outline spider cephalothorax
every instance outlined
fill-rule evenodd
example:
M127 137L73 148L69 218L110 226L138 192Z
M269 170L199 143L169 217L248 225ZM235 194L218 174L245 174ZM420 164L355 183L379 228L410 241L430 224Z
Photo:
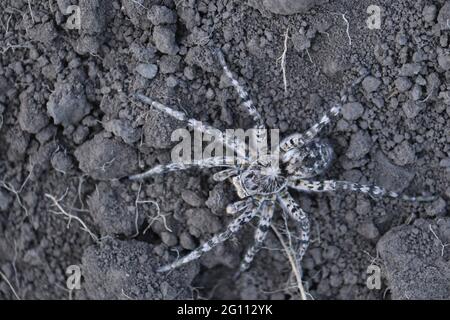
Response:
M283 176L281 171L277 164L278 162L269 156L265 156L259 158L251 163L236 176L232 178L233 185L234 185L240 198L244 198L254 196L269 196L281 192L287 185L287 179Z
M412 201L428 201L434 197L409 197L375 186L367 186L349 182L332 180L316 181L308 180L323 173L329 166L333 157L333 150L328 140L318 139L319 132L335 117L339 115L341 108L338 103L305 133L296 133L281 141L275 152L268 155L247 156L241 152L241 142L228 138L218 130L194 119L190 119L182 112L176 111L142 95L136 95L141 100L181 121L185 121L192 129L211 135L234 153L236 157L213 157L186 163L174 163L157 166L146 172L129 177L133 180L143 179L149 176L197 167L204 168L226 168L214 174L214 180L219 181L231 180L241 200L227 206L227 213L235 215L239 214L227 227L225 231L215 236L187 255L158 270L162 272L171 270L198 258L204 253L228 239L244 225L254 218L260 217L255 235L255 243L248 249L240 269L242 272L248 268L255 255L262 246L272 222L275 204L281 207L283 213L297 222L300 228L298 260L301 260L309 244L310 223L306 214L290 195L289 189L305 192L320 192L344 190L364 193L374 197L386 196ZM261 140L264 122L246 91L232 75L221 52L217 50L217 55L225 73L230 79L248 111L254 120L257 140ZM354 82L354 86L361 81L362 77ZM345 95L341 100L346 101Z

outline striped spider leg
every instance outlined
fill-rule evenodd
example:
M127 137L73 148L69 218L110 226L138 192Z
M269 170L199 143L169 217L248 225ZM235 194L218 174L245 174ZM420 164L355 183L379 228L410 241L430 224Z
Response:
M264 128L264 122L260 114L256 108L253 101L249 96L247 92L244 87L239 84L238 80L235 79L232 73L227 65L223 54L221 50L217 49L215 52L222 67L226 76L230 79L231 83L236 90L240 98L244 101L243 105L246 109L248 113L253 119L256 124L255 127L259 127Z
M255 237L254 244L248 249L240 266L240 272L246 271L249 267L255 256L261 248L267 236L270 226L271 226L274 212L275 203L274 201L275 197L273 197L264 200L262 205L260 219L255 233Z
M160 165L156 166L145 172L128 177L131 180L141 180L154 175L167 173L177 171L185 170L197 167L200 168L213 168L224 167L231 168L234 170L238 170L238 166L237 162L244 164L247 163L245 159L237 159L233 157L213 157L209 158L183 163L172 163L164 165Z
M369 195L374 198L379 198L385 196L393 198L398 198L405 201L418 202L427 202L435 200L436 196L411 196L387 190L381 187L373 185L365 185L344 181L336 181L332 180L318 181L307 180L293 176L288 178L288 186L298 191L313 192L322 192L343 191L358 192Z
M239 96L243 102L242 104L255 123L253 127L254 141L254 145L250 145L253 151L255 151L256 157L267 154L267 130L265 126L264 121L256 107L255 104L246 90L233 75L226 63L223 53L220 49L216 49L215 52L226 76L230 79L232 85L235 89Z
M297 254L297 260L301 261L309 245L310 237L310 223L306 213L301 208L295 201L286 189L277 195L277 200L284 212L298 223L300 227L301 233L299 241L299 251Z
M341 110L341 105L337 105L332 107L330 111L323 115L319 122L315 124L309 129L304 133L296 133L291 135L286 138L281 142L279 147L283 153L285 152L283 156L283 161L288 162L292 158L293 154L291 150L304 146L308 144L315 139L320 132L330 123L332 118L336 117L340 114Z
M279 146L282 152L284 152L283 159L284 162L289 162L294 155L293 151L312 142L325 127L330 123L332 119L337 117L341 113L342 105L347 102L349 94L353 91L356 86L363 81L367 74L364 74L358 78L352 83L350 87L346 89L347 92L342 94L340 103L335 104L328 112L324 114L320 120L303 133L295 133L289 136L282 141Z
M205 253L211 250L218 245L226 241L241 229L243 225L247 224L249 222L256 216L263 206L262 202L252 200L251 198L246 201L247 206L240 206L238 211L243 211L243 213L235 219L228 225L226 230L223 232L214 236L209 240L196 249L187 255L177 260L172 263L162 267L158 269L158 272L165 272L170 271L180 266L190 262L199 258Z
M299 242L300 248L297 257L299 262L301 261L309 245L310 225L307 215L295 201L285 187L285 189L277 194L265 199L263 207L261 210L261 217L255 233L255 243L248 249L240 268L238 275L248 269L255 256L261 248L263 243L267 237L268 231L272 223L275 205L275 202L279 204L285 214L290 217L300 225L301 235Z
M203 123L195 119L189 119L185 113L177 111L162 104L148 97L141 94L136 94L136 96L140 101L153 107L163 112L180 121L187 122L188 126L192 129L212 136L216 139L216 141L227 147L231 151L235 152L239 157L244 159L248 157L245 156L245 150L246 149L242 150L243 143L236 139L236 137L230 137L219 130L213 127Z

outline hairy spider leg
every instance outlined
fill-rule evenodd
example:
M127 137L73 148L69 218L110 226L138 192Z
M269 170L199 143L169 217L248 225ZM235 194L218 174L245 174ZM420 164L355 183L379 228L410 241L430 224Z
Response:
M270 227L272 222L274 211L274 200L264 200L261 210L261 216L255 233L255 237L254 244L248 249L240 266L240 272L246 271L249 267L255 256L261 248L267 236Z
M340 114L341 110L341 106L339 104L331 108L331 110L324 115L319 122L315 124L309 129L304 133L296 133L284 139L280 144L280 149L285 152L294 148L303 146L311 142L318 134L327 125L331 122L331 119L336 117ZM348 99L348 95L353 92L354 88L364 80L368 73L365 73L354 81L350 87L346 89L347 93L341 96L341 103L345 103ZM287 153L286 158L282 160L289 161L289 156Z
M309 245L310 229L310 223L307 215L294 200L287 190L282 190L281 194L277 195L277 200L284 212L297 222L298 222L300 227L301 233L299 241L299 248L297 256L297 260L301 261Z
M193 251L189 254L178 260L172 263L158 269L158 272L166 272L172 270L201 257L205 253L211 250L218 245L229 239L232 235L239 231L242 227L244 225L253 219L257 214L261 208L261 202L256 207L254 206L250 207L242 214L234 220L227 226L227 230L215 236Z
M248 207L253 206L253 200L250 196L249 198L235 202L227 206L226 210L227 214L229 214L233 215L237 213L247 209Z
M197 167L200 168L206 168L227 167L238 168L236 162L236 158L232 157L213 157L199 160L195 160L189 163L172 163L164 165L158 165L145 172L128 177L131 180L141 180L153 175L162 174L176 171L185 170Z
M256 159L261 155L267 155L267 130L265 126L264 122L253 101L250 97L248 93L243 86L239 84L238 80L234 77L228 66L226 62L223 54L221 50L217 48L216 54L225 74L230 80L233 86L237 92L240 98L244 101L243 104L249 115L252 117L255 124L254 128L255 140L256 146L251 146L256 152Z
M244 87L239 84L238 80L235 79L226 62L223 54L221 50L217 48L216 54L221 65L226 75L230 80L233 86L237 92L240 98L244 101L243 105L246 109L249 114L253 119L258 126L264 127L264 123L260 114L257 110L252 100L247 92Z
M228 169L215 173L213 176L214 181L218 182L222 182L234 176L238 175L240 170L239 169L231 168L232 169Z
M289 178L288 186L294 189L301 191L326 192L329 191L347 191L360 192L375 197L387 196L393 198L398 198L405 201L420 202L427 202L435 200L436 196L411 196L387 190L381 187L373 185L365 185L344 181L327 180L323 181L312 181L294 177Z
M137 98L144 103L148 104L157 109L163 112L180 121L187 122L188 126L192 129L212 136L216 139L216 141L227 147L232 151L236 153L240 158L246 158L245 153L241 148L243 144L239 141L237 137L233 136L229 136L223 133L222 131L195 119L189 119L186 114L180 111L173 110L173 109L162 104L148 97L141 94L136 94Z
M163 112L180 121L188 121L187 115L183 112L175 110L162 104L159 102L152 99L151 98L141 94L136 94L135 96L142 102L151 106Z
M286 157L283 157L283 161L289 161L289 153L287 153L290 150L296 148L306 145L316 138L320 131L322 131L324 127L330 123L331 119L339 115L341 111L341 105L336 105L329 110L325 115L323 115L319 122L315 124L309 129L304 133L296 133L289 136L283 140L280 144L279 148L284 152L287 152Z

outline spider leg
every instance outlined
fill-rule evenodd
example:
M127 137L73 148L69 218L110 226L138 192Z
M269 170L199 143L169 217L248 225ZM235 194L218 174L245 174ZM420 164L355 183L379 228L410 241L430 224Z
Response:
M227 179L237 175L239 172L239 170L235 168L230 168L232 169L228 169L215 173L213 176L214 181L221 182L227 180Z
M272 222L274 211L274 200L266 200L263 204L261 210L261 217L257 229L255 233L255 242L252 247L249 248L240 267L240 272L246 271L249 267L255 256L261 248L263 243L267 236L270 226Z
M260 114L257 110L252 100L246 90L239 83L234 77L227 64L226 63L224 56L221 50L217 48L216 54L221 65L227 77L230 79L233 86L236 90L240 98L244 101L243 105L246 109L249 114L253 119L257 125L255 127L264 128L264 123Z
M230 79L233 86L236 90L240 98L244 101L243 105L249 114L253 119L255 123L254 130L252 133L254 136L254 140L255 145L251 145L252 150L256 152L256 158L262 155L267 154L267 131L265 127L264 122L260 114L257 110L252 100L247 92L244 87L239 84L238 80L235 79L226 62L223 54L220 49L216 49L216 54L226 76Z
M242 185L241 181L239 177L240 176L236 176L232 178L231 181L239 197L239 198L243 199L249 196L248 192L245 189Z
M195 160L189 163L172 163L164 165L160 165L156 166L149 170L143 173L137 174L129 177L130 180L141 180L153 175L183 170L185 170L196 167L203 168L226 167L230 167L237 168L236 159L233 157L214 157L200 160Z
M218 245L229 239L232 235L239 231L243 225L247 223L252 219L253 219L260 209L261 203L256 207L252 206L228 225L227 230L215 236L193 251L189 254L178 260L172 263L158 269L158 272L167 272L187 263L197 259L201 257L201 255L209 251Z
M253 153L250 155L254 155L253 159L258 159L264 156L269 154L268 149L269 151L268 130L263 126L257 125L252 131L252 138L251 142L255 142L250 144L250 149ZM278 150L275 151L278 152Z
M277 196L277 200L284 212L292 218L299 223L301 231L301 235L299 243L298 261L301 261L309 245L310 225L309 219L306 214L294 200L290 194L285 189Z
M251 206L253 206L253 202L252 198L246 198L246 199L235 202L227 206L226 211L227 214L229 214L233 215L239 212L241 212L245 210Z
M329 191L347 191L360 192L375 197L387 196L393 198L398 198L405 201L422 202L426 202L435 200L436 196L409 196L399 193L387 190L381 187L373 185L365 185L344 181L335 181L331 180L321 181L314 181L299 179L301 178L289 178L288 186L294 189L301 191L326 192Z
M200 121L193 119L189 119L185 113L178 111L172 109L148 97L141 94L136 94L136 97L141 101L167 114L180 121L185 121L191 129L195 130L214 137L216 141L227 147L232 151L236 153L239 157L246 158L242 146L246 146L243 142L239 141L237 137L233 136L229 136L223 133L219 130L209 125L207 125Z
M279 147L282 151L286 152L294 148L297 148L306 145L312 141L324 127L330 123L332 118L333 118L340 114L341 109L340 105L336 105L330 109L330 111L323 115L319 122L315 124L309 129L304 133L296 133L287 137L281 142Z
M324 127L330 123L331 119L339 115L341 111L341 106L342 105L338 104L333 107L324 115L322 117L320 121L314 125L304 133L297 133L290 136L286 138L282 141L280 145L280 149L285 152L291 149L305 145L312 141ZM348 99L348 95L353 92L354 88L363 81L368 74L368 71L354 81L344 94L341 95L341 104L346 103Z

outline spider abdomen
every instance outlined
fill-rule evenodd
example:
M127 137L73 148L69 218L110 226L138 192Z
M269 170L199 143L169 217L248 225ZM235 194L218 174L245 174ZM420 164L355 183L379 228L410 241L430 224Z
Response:
M285 153L282 157L282 161L284 164L284 168L288 175L293 175L305 178L309 178L323 174L330 166L334 157L334 152L332 147L328 140L324 139L316 139L306 145L292 149Z

